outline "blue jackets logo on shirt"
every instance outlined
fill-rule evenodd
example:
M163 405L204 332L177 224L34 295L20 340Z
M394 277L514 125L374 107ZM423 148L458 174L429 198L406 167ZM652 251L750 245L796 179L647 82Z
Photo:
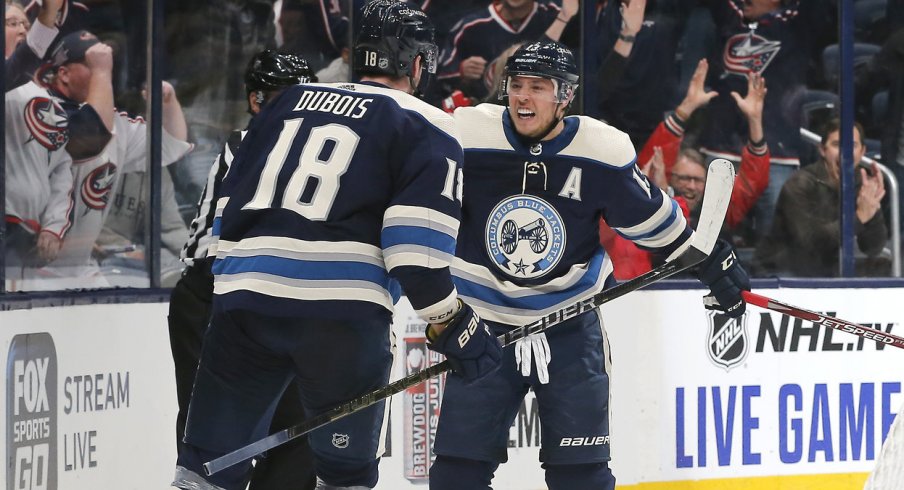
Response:
M547 202L534 196L526 195L517 195L505 199L495 206L488 220L485 233L487 250L494 263L505 273L516 278L536 278L542 276L555 267L562 257L566 241L566 234L560 214Z
M26 105L24 112L24 118L25 124L33 139L50 151L60 150L68 141L68 119L64 110L57 102L45 97L33 97Z
M112 162L108 162L93 170L84 178L81 188L81 196L86 206L93 210L102 210L106 208L108 201L110 192L115 182L117 167Z
M729 73L745 76L749 73L755 73L762 74L781 49L781 42L770 40L751 32L732 36L726 43L724 54L724 60L725 70Z

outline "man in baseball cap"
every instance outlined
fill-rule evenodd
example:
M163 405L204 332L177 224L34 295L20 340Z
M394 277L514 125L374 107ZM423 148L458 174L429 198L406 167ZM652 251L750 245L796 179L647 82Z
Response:
M89 48L100 42L98 38L93 34L85 30L80 30L68 34L62 37L50 54L48 63L50 68L55 69L69 63L83 61Z

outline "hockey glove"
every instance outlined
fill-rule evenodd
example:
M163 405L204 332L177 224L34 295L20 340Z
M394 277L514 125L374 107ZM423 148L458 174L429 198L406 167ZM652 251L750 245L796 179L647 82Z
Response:
M720 310L726 315L733 318L738 318L745 312L746 304L741 295L742 290L750 290L750 281L748 275L739 262L732 246L727 242L720 239L709 256L702 262L697 271L699 280L710 288L710 295L704 298L704 303L708 309Z
M495 371L500 364L502 353L501 345L497 339L469 305L462 303L459 311L447 324L440 334L434 338L430 326L427 327L428 348L445 355L452 367L453 371L469 382L479 379Z

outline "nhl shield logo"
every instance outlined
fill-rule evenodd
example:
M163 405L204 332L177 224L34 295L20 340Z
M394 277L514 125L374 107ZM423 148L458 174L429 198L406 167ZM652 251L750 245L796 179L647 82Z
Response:
M560 214L546 201L531 195L518 195L504 199L494 207L487 222L485 234L487 251L495 264L508 275L517 278L527 279L540 277L555 267L562 257L566 242L566 233Z
M333 433L332 436L332 444L337 448L343 449L348 447L349 443L349 437L347 434L343 434Z
M708 346L708 352L712 361L728 370L743 362L746 358L749 350L749 343L746 322L747 317L746 313L739 318L735 319L714 311L707 312L709 328Z

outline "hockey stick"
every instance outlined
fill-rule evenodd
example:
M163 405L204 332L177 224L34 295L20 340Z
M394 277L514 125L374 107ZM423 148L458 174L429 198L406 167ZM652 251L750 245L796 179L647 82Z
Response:
M716 159L709 166L701 212L694 238L689 248L676 258L642 275L551 313L531 323L512 330L498 337L501 344L507 346L523 338L538 333L626 294L691 268L703 261L712 251L722 225L734 183L734 167L728 160ZM449 370L451 366L448 361L443 361L335 407L328 411L208 462L203 465L208 476L218 472L367 407Z
M786 304L764 296L748 291L742 291L743 298L749 303L767 309L779 312L783 314L849 333L881 343L904 349L904 338L834 317L822 315L808 310Z

